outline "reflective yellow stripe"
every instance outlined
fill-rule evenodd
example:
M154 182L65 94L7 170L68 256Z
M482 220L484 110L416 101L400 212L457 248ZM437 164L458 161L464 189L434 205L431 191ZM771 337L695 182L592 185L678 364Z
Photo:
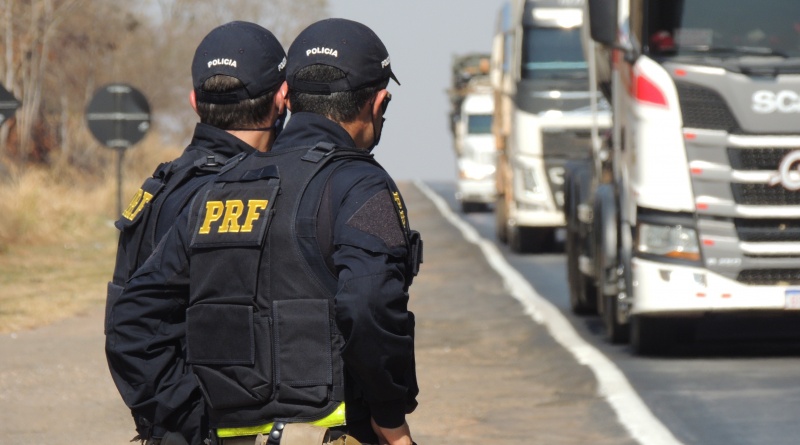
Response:
M267 424L249 427L233 428L223 428L217 429L217 436L221 438L226 438L244 436L248 436L260 434L268 434L272 429L274 423ZM318 426L329 427L341 426L346 424L345 419L345 404L343 401L331 414L321 419L307 423Z

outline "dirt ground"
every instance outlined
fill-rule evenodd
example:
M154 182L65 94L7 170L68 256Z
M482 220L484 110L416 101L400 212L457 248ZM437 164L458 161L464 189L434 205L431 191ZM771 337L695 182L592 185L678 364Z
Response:
M617 422L614 413L597 394L593 375L556 344L544 327L534 323L522 310L518 302L506 294L501 280L485 262L477 247L464 241L459 232L445 221L434 207L414 186L403 186L412 226L422 233L425 244L425 261L411 291L411 307L417 318L417 371L421 390L418 409L408 418L415 441L421 445L501 445L608 444L631 445L635 443ZM42 328L1 335L0 345L0 444L127 444L135 434L130 416L109 376L103 352L103 307L97 306L77 316Z

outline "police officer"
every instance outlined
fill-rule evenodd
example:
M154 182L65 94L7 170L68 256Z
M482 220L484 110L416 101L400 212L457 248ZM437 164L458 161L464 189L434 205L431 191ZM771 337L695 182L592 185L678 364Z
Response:
M253 23L237 21L225 24L211 31L201 42L196 51L192 65L193 87L188 99L200 118L191 142L178 159L159 166L151 177L146 180L116 224L120 234L115 271L108 288L106 330L115 330L115 317L119 312L117 300L130 276L143 264L197 190L217 173L224 162L237 154L268 150L273 142L285 111L286 84L285 79L286 56L283 48L271 32ZM181 435L191 443L199 443L207 429L201 425L202 397L190 374L177 372L161 376L157 382L146 382L139 379L141 369L160 365L133 357L114 354L115 337L109 336L106 343L109 367L115 382L126 404L131 408L139 438L154 443L181 443ZM182 330L183 312L177 311L173 314L166 314L173 328L159 346L175 360L183 361ZM189 382L185 389L177 393L169 389L179 381ZM127 307L130 316L141 316L143 309Z
M408 445L413 441L405 416L416 407L417 386L414 361L414 315L407 309L409 287L422 259L419 233L410 229L406 209L396 185L369 152L378 144L391 95L386 89L393 74L387 49L373 31L358 22L331 18L311 25L298 36L290 48L287 78L292 116L270 152L234 157L197 196L147 262L134 274L119 300L114 331L115 354L164 365L141 370L140 381L157 381L159 375L181 374L183 364L161 346L172 331L168 315L186 306L186 357L207 401L211 442L226 445L274 443L296 425L328 426L330 436L345 433L365 443ZM169 391L179 394L195 389L193 382L174 381Z

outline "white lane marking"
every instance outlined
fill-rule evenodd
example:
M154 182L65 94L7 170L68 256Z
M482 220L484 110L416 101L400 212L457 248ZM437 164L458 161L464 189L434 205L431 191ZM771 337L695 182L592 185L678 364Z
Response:
M643 445L677 445L681 444L663 424L657 419L632 387L618 367L603 354L581 338L570 323L555 306L537 293L527 280L507 262L495 244L481 237L477 231L452 211L446 201L420 180L415 180L414 185L431 200L443 216L460 231L466 240L480 247L490 265L503 279L511 295L523 305L527 314L537 323L545 326L554 339L574 356L578 362L587 366L592 370L598 382L598 392L610 405L615 412L621 425L627 430L636 441Z

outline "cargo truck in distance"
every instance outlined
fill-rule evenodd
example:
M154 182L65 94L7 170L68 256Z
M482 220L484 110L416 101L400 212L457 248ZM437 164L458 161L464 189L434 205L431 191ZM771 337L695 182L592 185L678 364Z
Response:
M572 309L580 313L600 312L611 342L631 341L635 353L655 353L675 341L693 341L711 320L766 320L765 327L800 314L800 84L800 2L780 0L587 0L585 44L594 84L606 94L612 107L613 125L602 149L595 150L593 162L571 163L565 176L568 271Z
M583 0L513 0L504 5L499 13L492 51L491 81L495 97L494 133L498 152L496 180L497 200L495 208L497 238L516 252L546 251L554 246L556 230L565 226L563 210L563 174L566 163L571 160L588 158L590 153L590 132L593 116L590 112L590 91L587 66L582 49L580 36L583 17ZM602 125L611 125L607 111L605 117L599 116Z
M456 197L464 213L487 211L496 198L495 181L496 159L496 150L491 130L492 125L494 102L489 81L489 54L471 53L454 57L452 68L452 84L449 93L451 104L450 118L457 171Z

